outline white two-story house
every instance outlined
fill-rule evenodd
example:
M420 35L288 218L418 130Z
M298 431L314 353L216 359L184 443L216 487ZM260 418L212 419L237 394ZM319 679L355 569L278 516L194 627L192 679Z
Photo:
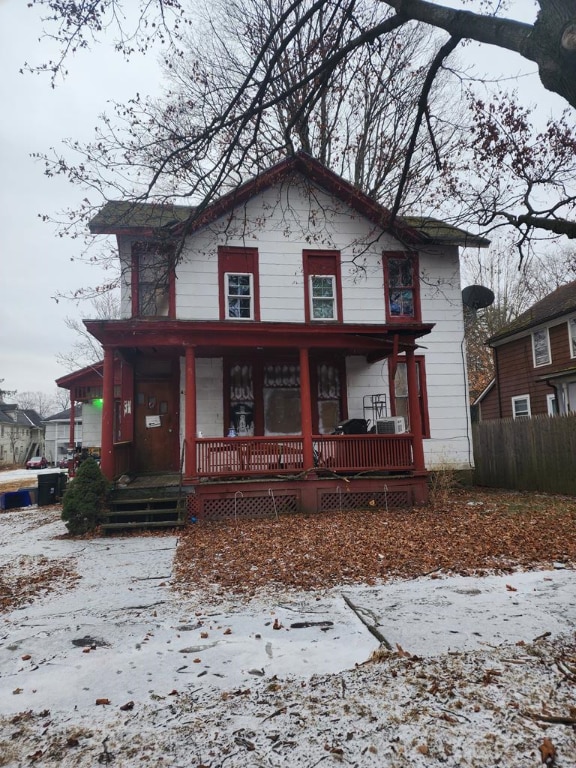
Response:
M427 470L437 467L469 468L472 464L458 248L487 246L487 241L432 219L391 219L388 211L304 153L284 161L215 202L199 214L187 207L109 202L90 223L92 234L116 236L122 273L122 319L85 321L86 326L104 347L101 469L108 475L179 472L200 514L228 515L239 495L252 500L254 514L274 496L288 509L321 510L373 500L406 506L427 500Z

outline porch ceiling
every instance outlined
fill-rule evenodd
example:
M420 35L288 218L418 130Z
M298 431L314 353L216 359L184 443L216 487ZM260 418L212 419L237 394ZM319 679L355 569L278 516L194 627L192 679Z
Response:
M289 323L198 322L171 320L133 320L83 321L88 331L105 346L120 348L137 348L144 352L149 350L169 354L183 354L186 347L193 346L199 355L220 355L244 348L259 349L333 349L349 355L368 355L375 359L388 356L395 350L402 351L415 348L417 339L431 332L434 324L404 324L400 326L354 324L319 324L309 325Z

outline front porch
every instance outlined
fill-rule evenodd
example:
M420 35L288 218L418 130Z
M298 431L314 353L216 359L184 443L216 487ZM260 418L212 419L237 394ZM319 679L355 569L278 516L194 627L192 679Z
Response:
M398 435L363 434L359 435L319 435L312 438L312 462L305 461L305 441L302 437L288 438L196 438L190 449L195 451L196 474L192 478L183 472L132 476L130 483L116 482L116 497L153 500L165 495L170 486L179 499L180 525L195 520L218 520L277 516L282 514L339 511L358 509L401 509L425 504L428 499L427 473L416 468L413 457L413 436L407 433ZM127 472L130 464L130 444L115 445L115 458L125 460L116 465L116 476ZM143 520L150 507L141 511Z

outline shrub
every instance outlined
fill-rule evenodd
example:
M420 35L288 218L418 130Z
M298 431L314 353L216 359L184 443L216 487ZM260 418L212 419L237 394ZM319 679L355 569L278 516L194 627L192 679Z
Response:
M75 535L81 535L93 529L97 526L101 512L106 508L107 496L110 485L102 473L98 464L93 458L88 458L79 465L76 476L71 482L64 495L63 502L62 517L70 534Z

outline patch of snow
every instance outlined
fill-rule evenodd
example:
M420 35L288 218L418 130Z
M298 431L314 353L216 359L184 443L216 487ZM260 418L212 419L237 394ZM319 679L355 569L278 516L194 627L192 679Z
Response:
M58 537L66 532L57 511L21 510L0 514L0 570L24 557L69 562L81 577L69 588L54 591L2 616L0 651L0 766L36 765L91 766L108 762L123 766L140 765L143 758L155 765L188 766L315 765L324 760L370 766L423 767L439 761L449 766L539 765L542 737L549 736L557 747L557 768L576 766L576 736L573 728L548 724L546 733L526 712L567 712L575 690L552 663L530 645L539 635L570 635L576 628L576 573L570 569L516 573L505 576L424 578L378 586L348 586L319 593L287 592L246 600L229 596L216 605L197 590L184 595L171 588L172 563L178 540L175 536L72 540ZM393 650L382 648L363 622L377 628ZM366 664L375 650L383 662Z

